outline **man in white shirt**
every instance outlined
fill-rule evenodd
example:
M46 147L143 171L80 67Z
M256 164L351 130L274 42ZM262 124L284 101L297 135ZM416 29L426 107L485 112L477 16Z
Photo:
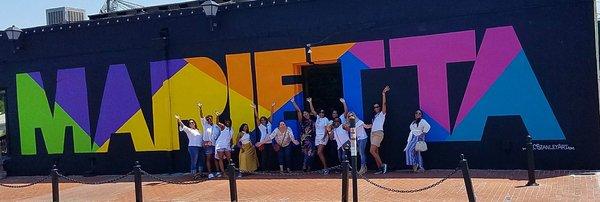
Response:
M382 92L382 102L381 106L378 104L374 104L374 111L375 115L373 119L371 131L371 139L370 137L371 143L370 152L374 158L378 167L379 167L380 171L374 174L383 174L387 172L387 164L383 163L379 155L379 148L384 137L383 127L385 120L386 112L387 114L386 93L390 90L390 86L385 86Z

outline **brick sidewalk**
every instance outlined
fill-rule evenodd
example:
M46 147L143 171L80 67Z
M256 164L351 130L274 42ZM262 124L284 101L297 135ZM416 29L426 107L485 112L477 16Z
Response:
M579 171L537 171L539 187L520 187L527 183L527 171L503 171L471 170L475 192L479 201L502 201L509 197L512 201L600 201L600 173ZM327 176L315 175L287 178L282 177L250 176L237 180L239 201L339 201L341 196L341 181L338 174L331 174ZM174 185L157 182L144 176L143 193L145 201L229 201L229 185L226 179L212 180L192 185ZM359 178L359 201L467 201L463 180L459 172L454 177L431 189L419 193L407 194L392 193L375 187ZM64 201L131 201L135 200L133 176L116 183L99 185L82 185L61 181L60 188L60 198ZM408 189L424 187L437 181L451 171L445 170L432 170L419 174L415 174L404 171L393 172L383 176L377 175L367 175L382 185L398 189ZM52 201L51 185L48 181L28 188L20 189L12 189L0 187L0 201ZM33 181L39 177L10 177L0 182L16 185ZM79 176L74 177L88 181L97 181L109 179L116 176L101 176L90 178L83 178ZM180 175L158 175L165 178L175 180L185 177ZM350 186L350 198L352 193Z

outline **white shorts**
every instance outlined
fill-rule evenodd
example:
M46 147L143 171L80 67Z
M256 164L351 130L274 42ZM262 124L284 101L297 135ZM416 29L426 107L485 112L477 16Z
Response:
M315 144L316 146L321 145L327 145L328 139L326 135L324 134L317 134L315 137Z

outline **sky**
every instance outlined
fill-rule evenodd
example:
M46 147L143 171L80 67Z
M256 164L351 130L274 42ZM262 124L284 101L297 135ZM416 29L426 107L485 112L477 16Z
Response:
M46 25L46 18L45 10L49 8L63 7L63 6L79 8L86 10L86 15L97 14L102 6L107 0L0 0L0 30L3 30L13 25L14 25L20 28L26 28ZM146 6L150 6L175 3L180 2L185 2L190 0L126 0L126 1Z

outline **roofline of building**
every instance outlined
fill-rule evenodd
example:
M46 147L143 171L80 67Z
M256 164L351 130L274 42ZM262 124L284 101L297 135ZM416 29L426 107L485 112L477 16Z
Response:
M189 2L152 6L138 9L134 9L94 15L88 15L89 20L78 21L65 24L45 25L27 28L20 28L23 30L23 34L42 33L50 31L61 31L94 26L101 26L105 24L110 24L111 20L114 22L129 22L130 20L124 19L120 21L118 20L122 18L128 18L136 16L135 21L138 21L145 18L139 18L145 15L152 16L157 15L151 19L154 19L164 17L172 17L184 15L193 15L199 12L203 12L200 5L203 1L187 1ZM219 12L241 9L249 9L282 5L296 3L307 2L316 0L256 0L254 1L247 1L235 3L229 2L221 3L220 6ZM0 29L0 33L4 32Z

